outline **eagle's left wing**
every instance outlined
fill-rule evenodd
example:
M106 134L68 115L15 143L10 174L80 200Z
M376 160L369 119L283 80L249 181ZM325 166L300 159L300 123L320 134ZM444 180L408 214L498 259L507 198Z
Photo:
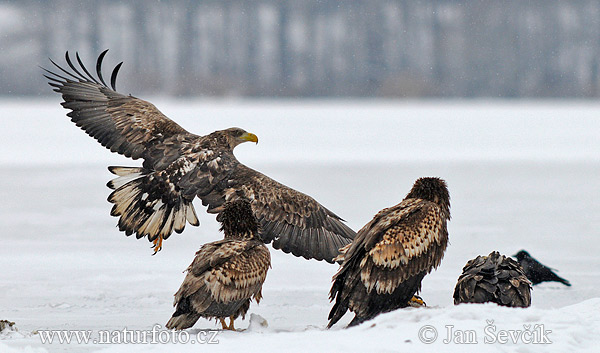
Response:
M356 233L345 224L342 219L309 196L286 186L238 162L233 167L226 177L220 176L221 181L207 194L197 193L202 200L204 206L208 206L208 213L220 213L225 202L241 198L247 199L251 201L252 208L261 226L260 235L265 243L272 243L274 248L308 259L325 260L332 263L334 258L339 254L339 249L352 241ZM195 180L187 178L181 186L189 189L194 184Z

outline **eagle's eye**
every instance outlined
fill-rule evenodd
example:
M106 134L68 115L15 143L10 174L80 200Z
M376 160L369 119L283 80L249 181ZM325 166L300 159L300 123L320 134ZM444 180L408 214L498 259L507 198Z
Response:
M234 137L241 137L243 135L244 131L240 129L232 129L231 131L230 129L230 134Z

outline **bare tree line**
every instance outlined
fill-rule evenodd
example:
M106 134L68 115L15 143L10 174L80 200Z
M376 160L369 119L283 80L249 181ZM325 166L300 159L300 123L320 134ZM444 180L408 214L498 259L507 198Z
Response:
M69 0L41 1L0 1L0 94L46 94L49 90L43 83L38 65L48 66L47 57L60 59L66 50L78 51L91 66L100 50L111 48L106 63L125 62L118 85L133 92L182 96L292 96L311 97L330 96L387 97L595 97L599 96L600 2L589 0L564 1L522 0L495 1L411 0L346 0L342 1L246 0L79 1Z

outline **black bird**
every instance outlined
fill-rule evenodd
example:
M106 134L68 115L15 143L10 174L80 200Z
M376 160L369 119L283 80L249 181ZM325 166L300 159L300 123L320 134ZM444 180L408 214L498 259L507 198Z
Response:
M552 281L559 282L567 286L571 286L570 282L554 273L555 270L544 265L539 262L534 258L525 250L521 250L516 254L514 256L518 261L522 267L524 272L527 277L532 283L534 285L544 282Z
M492 302L502 306L515 307L529 307L531 304L531 283L527 278L518 262L511 258L500 254L495 250L487 256L478 256L474 259L468 261L464 267L462 273L457 282L453 296L455 305L463 303L481 303Z

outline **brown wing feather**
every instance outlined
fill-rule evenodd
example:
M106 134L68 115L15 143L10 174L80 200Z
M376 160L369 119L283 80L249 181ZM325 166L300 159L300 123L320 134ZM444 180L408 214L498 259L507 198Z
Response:
M161 113L153 104L135 97L121 94L107 86L101 78L101 70L102 62L105 52L100 55L97 65L97 71L98 79L92 76L79 59L78 62L83 73L71 62L67 51L66 58L71 70L66 70L55 64L66 76L47 70L49 83L64 99L63 106L72 111L67 114L74 123L112 152L116 152L135 159L143 157L147 147L172 136L179 134L189 134L187 131ZM116 76L118 66L113 73L113 89Z
M409 198L394 206L381 211L359 231L353 243L342 250L343 254L338 260L344 260L338 272L334 275L330 298L337 300L329 315L329 328L339 320L349 308L357 315L351 324L357 324L382 312L404 306L418 288L423 277L433 269L439 266L448 242L446 223L448 218L437 204L420 199Z
M250 298L259 294L266 277L267 271L270 266L270 255L265 245L260 245L248 250L237 256L233 257L228 261L210 271L205 278L208 288L215 299L222 302L226 302Z
M409 199L401 207L390 212L380 219L367 237L372 237L379 240L367 253L360 263L361 271L361 280L370 292L374 287L378 293L392 293L400 283L424 271L429 272L440 264L448 240L447 235L446 222L442 214L442 210L435 204L428 201ZM380 278L383 272L389 272L390 275Z
M527 278L521 266L512 258L501 255L496 251L494 251L487 256L478 256L474 259L468 261L464 267L455 287L453 298L455 304L466 303L478 303L493 302L503 306L516 307L528 307L531 303L531 283Z
M198 302L192 304L198 312L202 312L213 301L225 303L243 299L248 299L259 294L270 266L270 255L268 249L259 242L251 240L223 240L206 244L197 252L194 260L187 270L187 274L179 290L175 295L175 303L185 297L189 297L201 290L206 290L210 297L209 301L203 296L194 296Z
M227 201L243 198L251 200L253 210L261 225L261 237L265 243L273 242L273 247L298 256L331 262L339 253L339 249L352 241L356 233L345 224L342 219L309 196L288 187L264 175L237 162L231 173L208 194L199 196L210 213L217 213L221 212L223 204Z

